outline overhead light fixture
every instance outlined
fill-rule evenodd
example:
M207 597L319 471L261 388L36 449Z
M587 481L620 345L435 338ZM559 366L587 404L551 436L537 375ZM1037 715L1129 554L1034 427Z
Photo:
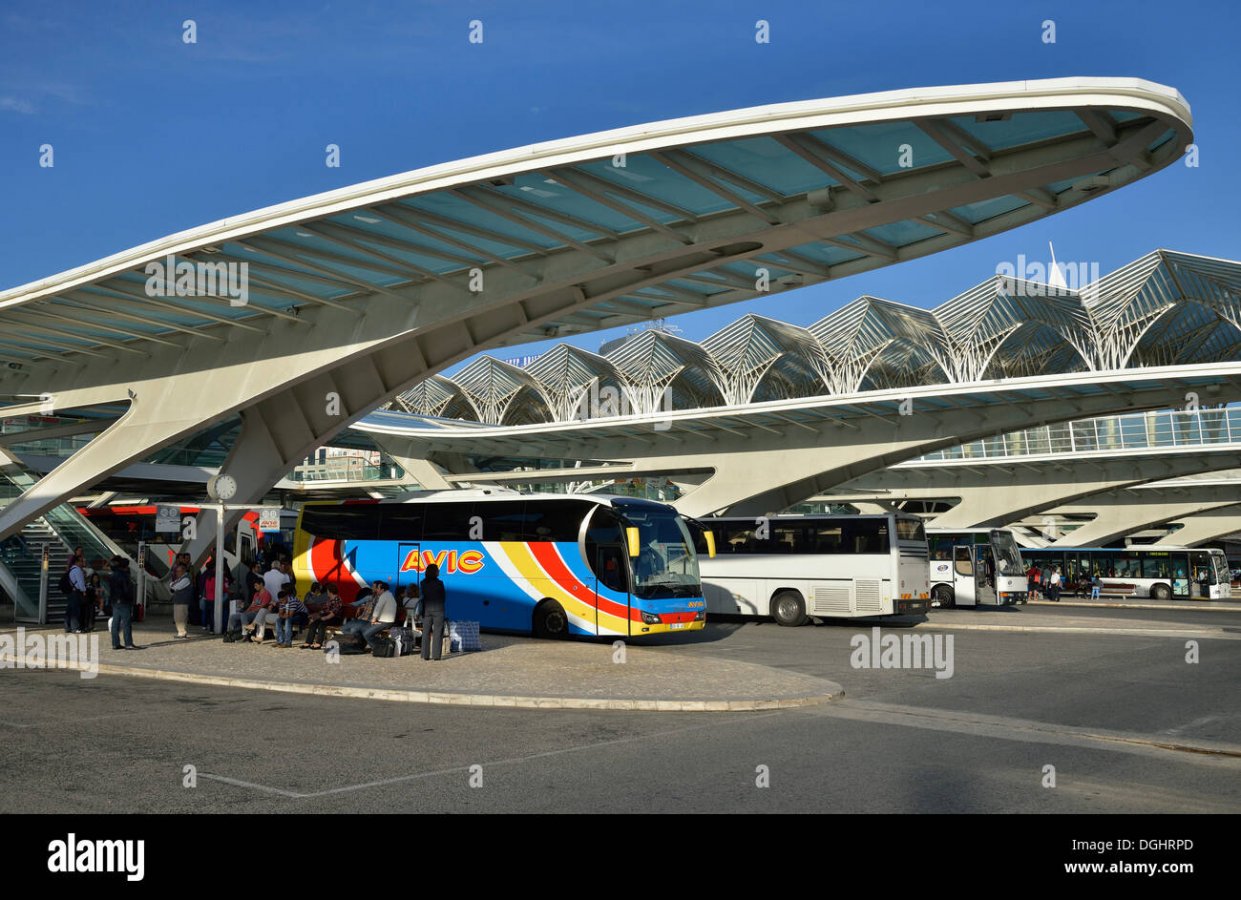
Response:
M833 201L830 187L824 187L824 188L813 190L807 193L806 197L808 202L811 206L821 210L830 210L834 208L834 199Z
M354 214L353 219L369 224L377 224L381 222L381 220L377 218Z

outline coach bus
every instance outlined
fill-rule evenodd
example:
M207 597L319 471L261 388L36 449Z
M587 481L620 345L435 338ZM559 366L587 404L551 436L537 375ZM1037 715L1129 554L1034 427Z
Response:
M1121 593L1135 597L1161 599L1227 599L1231 597L1230 573L1224 551L1217 549L1196 549L1167 545L1140 545L1123 548L1026 548L1021 551L1026 566L1058 567L1070 592L1085 593L1090 591L1090 583L1096 574L1102 582L1102 593Z
M986 606L1003 606L1026 602L1028 598L1027 565L1023 561L1013 532L1008 529L972 529L951 531L929 527L926 532L930 552L929 577L932 603L940 608Z
M807 623L812 616L836 618L880 616L926 612L928 606L927 545L922 520L899 512L877 515L829 515L703 518L694 523L704 537L708 530L714 537L715 557L699 557L708 614L719 613L770 617L782 626L797 626Z
M295 532L294 571L301 592L313 581L337 585L343 600L351 602L362 588L381 579L397 594L408 585L418 585L426 567L435 562L447 590L449 618L478 622L483 629L557 638L572 636L636 636L703 629L706 617L696 553L684 519L668 505L640 499L599 495L525 495L502 489L429 492L400 500L304 504Z

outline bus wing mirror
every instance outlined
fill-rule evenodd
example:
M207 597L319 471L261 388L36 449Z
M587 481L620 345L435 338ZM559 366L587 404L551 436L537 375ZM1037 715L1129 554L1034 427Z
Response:
M704 536L707 548L708 558L715 558L716 554L716 546L714 533L710 530L704 530Z
M629 557L636 558L640 556L641 548L640 532L638 527L634 526L628 526L625 530L627 541Z

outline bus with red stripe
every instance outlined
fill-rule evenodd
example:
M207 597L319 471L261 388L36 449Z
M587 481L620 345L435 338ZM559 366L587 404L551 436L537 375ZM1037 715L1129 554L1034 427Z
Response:
M419 585L427 566L436 563L446 590L448 619L479 622L482 629L558 638L572 636L640 636L702 629L706 618L696 552L685 521L671 506L641 499L598 495L526 495L500 489L428 492L394 501L307 502L301 511L294 537L294 574L301 592L313 581L336 585L346 603L376 580L387 582L398 597L407 585Z

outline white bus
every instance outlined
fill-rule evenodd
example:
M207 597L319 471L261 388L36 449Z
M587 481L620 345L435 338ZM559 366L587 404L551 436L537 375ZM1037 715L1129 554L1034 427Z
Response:
M1161 599L1229 599L1231 595L1230 572L1224 552L1218 549L1181 547L1168 545L1136 545L1123 548L1026 548L1021 551L1026 566L1059 567L1065 582L1065 591L1071 593L1090 594L1092 578L1097 575L1102 583L1101 593L1119 593L1135 597Z
M701 534L699 564L708 614L767 615L783 626L803 625L812 617L862 617L922 613L928 609L927 544L922 520L914 516L893 513L877 515L830 515L704 518L697 525L713 532L716 556L709 559Z
M1023 562L1014 534L1008 529L971 529L952 531L932 527L927 529L927 539L930 552L929 577L932 603L941 608L1008 605L1026 602L1028 598L1027 567Z

